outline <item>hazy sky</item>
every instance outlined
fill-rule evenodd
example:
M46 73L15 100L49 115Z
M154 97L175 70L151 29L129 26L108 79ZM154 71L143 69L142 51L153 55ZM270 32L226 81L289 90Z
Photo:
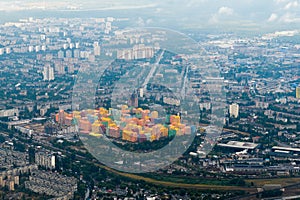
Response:
M147 7L153 9L153 17L158 18L160 15L162 18L169 17L175 20L179 23L186 23L191 25L208 26L229 25L236 26L279 26L299 26L300 22L300 0L109 0L70 0L66 1L62 0L50 0L46 1L40 0L22 0L18 1L4 0L0 0L0 11L5 11L10 12L15 11L35 9L55 10L76 9L82 10L95 9L134 9Z

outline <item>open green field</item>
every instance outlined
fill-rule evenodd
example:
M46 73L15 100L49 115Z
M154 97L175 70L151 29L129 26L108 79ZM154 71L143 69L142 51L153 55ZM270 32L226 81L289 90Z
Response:
M252 179L244 180L249 184L251 184L251 181L256 187L260 187L266 184L280 184L284 187L285 186L292 185L298 183L300 183L300 178L298 177L296 178L281 178L265 179Z
M256 189L254 188L245 187L233 186L224 185L208 184L195 184L183 183L179 183L171 181L167 181L157 180L152 178L146 177L139 175L122 172L115 170L100 164L97 164L97 166L105 169L116 174L132 179L137 180L144 181L151 184L169 187L180 188L186 188L191 189L204 190L233 191L244 191L249 192L251 193L256 191Z

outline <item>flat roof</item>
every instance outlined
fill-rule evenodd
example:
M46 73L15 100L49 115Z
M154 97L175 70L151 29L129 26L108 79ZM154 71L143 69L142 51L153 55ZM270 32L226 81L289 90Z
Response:
M291 151L300 152L300 148L293 148L287 147L273 146L272 149L280 150L287 151Z
M230 141L226 144L218 144L218 146L226 147L231 148L247 149L255 149L258 145L258 144L246 142L232 141Z

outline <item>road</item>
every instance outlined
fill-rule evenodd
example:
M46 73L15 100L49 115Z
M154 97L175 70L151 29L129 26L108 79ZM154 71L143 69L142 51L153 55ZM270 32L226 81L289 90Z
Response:
M88 200L89 199L90 191L90 189L88 187L85 195L85 198L83 199Z
M161 60L165 51L166 50L162 50L162 51L159 55L155 63L153 64L151 69L143 84L142 83L142 87L145 91L147 87L147 85L149 82L151 78L151 76L152 78L156 70L159 65L159 63Z
M244 132L237 130L224 128L223 129L222 131L225 132L231 132L245 136L250 136L250 133ZM198 125L205 128L207 126L209 126L209 124L205 124L201 123Z
M189 65L187 65L185 69L185 74L182 87L181 92L181 99L184 100L186 96L187 89L186 89L188 82Z

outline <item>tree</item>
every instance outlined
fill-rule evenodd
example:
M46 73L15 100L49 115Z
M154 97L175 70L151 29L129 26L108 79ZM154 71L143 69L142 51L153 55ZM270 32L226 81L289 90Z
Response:
M4 136L0 135L0 143L2 143L6 141Z

